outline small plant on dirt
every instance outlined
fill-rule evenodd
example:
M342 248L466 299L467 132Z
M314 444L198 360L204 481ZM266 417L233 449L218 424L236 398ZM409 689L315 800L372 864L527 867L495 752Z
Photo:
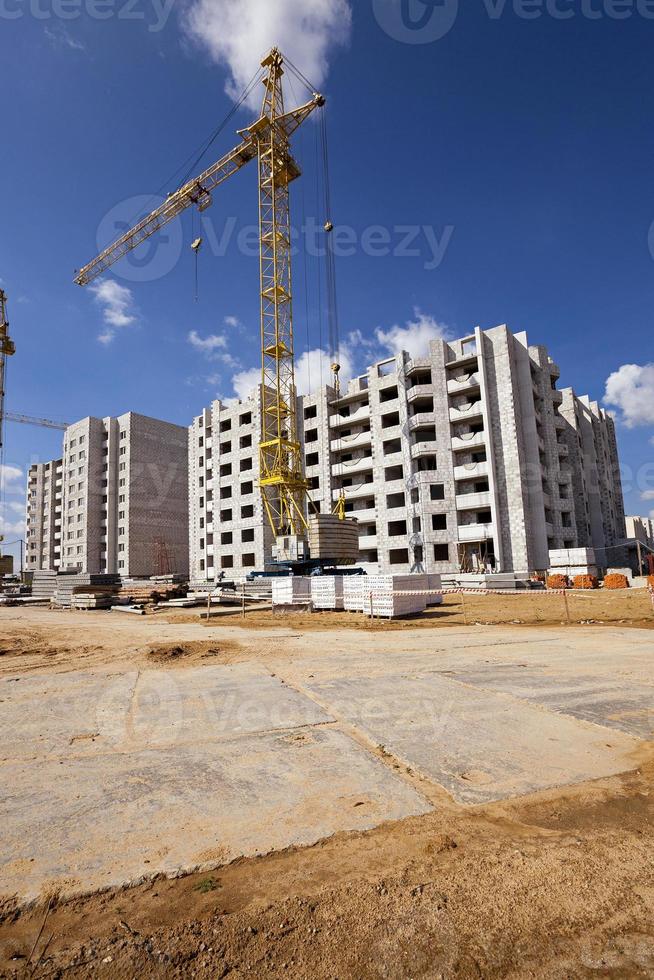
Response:
M194 891L204 894L214 891L219 888L219 885L213 877L208 877L198 882L194 887Z

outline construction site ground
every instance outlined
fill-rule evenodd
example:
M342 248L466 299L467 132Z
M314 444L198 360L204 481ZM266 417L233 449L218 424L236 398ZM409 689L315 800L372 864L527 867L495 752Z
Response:
M17 977L495 977L648 977L654 975L654 665L651 628L654 614L647 592L570 595L570 625L560 596L448 597L442 608L403 623L370 622L361 615L216 611L208 622L191 610L147 616L25 608L0 609L0 894L0 976Z

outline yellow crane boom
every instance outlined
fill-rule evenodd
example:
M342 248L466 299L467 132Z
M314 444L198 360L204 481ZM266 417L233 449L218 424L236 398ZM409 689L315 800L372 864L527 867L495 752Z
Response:
M285 59L276 47L263 59L265 93L260 117L250 126L239 132L243 142L197 177L186 183L161 205L79 271L74 281L82 286L90 283L119 260L191 206L203 212L212 202L212 191L256 157L259 171L261 337L262 389L263 418L260 440L260 484L266 515L275 536L290 534L304 536L307 526L306 510L307 488L297 426L292 301L290 207L289 184L302 173L291 153L291 136L315 109L326 104L323 96L315 92L311 101L289 112L285 111L282 82Z
M6 421L63 431L68 428L69 423L56 421L37 417L33 417L17 413L9 412L5 412L4 416Z

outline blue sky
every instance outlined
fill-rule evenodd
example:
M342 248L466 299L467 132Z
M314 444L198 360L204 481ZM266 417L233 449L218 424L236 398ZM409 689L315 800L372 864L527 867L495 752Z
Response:
M416 345L444 328L456 335L505 322L547 346L562 368L561 383L602 400L610 375L611 406L618 414L628 513L648 513L654 506L654 366L652 319L654 294L653 83L654 3L643 0L506 0L357 0L187 0L0 0L0 62L3 66L0 266L17 353L9 367L7 407L13 411L65 420L135 411L185 424L215 397L243 389L258 361L258 263L251 243L257 212L255 167L246 168L218 191L202 225L187 214L161 245L112 270L96 292L73 285L73 271L96 255L98 239L142 211L155 194L176 189L176 173L225 116L264 51L275 41L327 95L333 222L339 228L338 297L345 361L352 372L403 342ZM60 434L8 423L6 430L6 533L19 533L24 473L30 462L59 454ZM326 345L319 314L319 258L302 258L313 238L303 234L295 264L297 353ZM295 143L306 174L293 188L294 225L322 223L314 123L307 123ZM238 142L234 132L257 114L244 108L229 124L204 159L207 165ZM300 366L305 385L320 378L320 356L315 353ZM199 292L196 303L191 241L200 233L206 241L198 262ZM296 81L288 102L305 98Z

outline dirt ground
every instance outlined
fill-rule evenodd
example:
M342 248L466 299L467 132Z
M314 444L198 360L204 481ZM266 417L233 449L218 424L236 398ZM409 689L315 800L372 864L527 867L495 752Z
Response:
M654 745L645 744L633 773L481 807L460 807L443 791L434 812L360 833L342 834L313 846L235 862L217 871L170 880L159 878L124 889L64 902L54 895L37 906L20 909L9 898L0 904L0 977L69 978L227 977L362 978L475 977L540 978L653 977L654 965ZM370 623L363 616L249 613L244 624L239 612L213 615L205 639L185 639L178 626L192 622L197 637L198 616L175 614L156 620L102 613L88 614L89 630L66 624L67 613L0 611L0 673L87 669L127 660L145 669L275 658L284 647L284 637L327 628L388 630L464 625L460 596L423 618L399 624ZM547 597L465 597L468 623L566 623L563 601ZM654 617L648 596L635 592L569 597L572 620L651 627Z
M193 875L177 880L158 879L133 888L63 903L19 912L6 905L0 928L0 975L4 977L221 977L374 978L447 977L629 978L654 976L654 799L651 794L654 752L648 751L635 773L526 799L469 810L444 802L435 813L383 826L369 833L341 835L313 847L237 862L210 875Z

